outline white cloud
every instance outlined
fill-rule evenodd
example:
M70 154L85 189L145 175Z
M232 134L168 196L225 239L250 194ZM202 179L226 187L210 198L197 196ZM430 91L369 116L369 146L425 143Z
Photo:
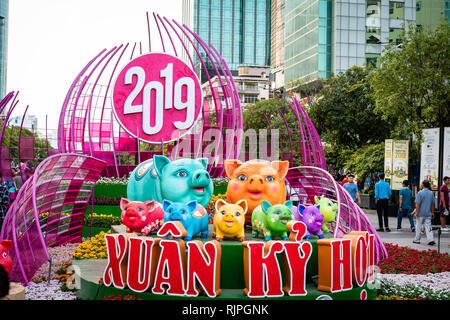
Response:
M110 49L116 45L129 42L131 46L136 42L142 42L143 50L148 51L148 38L146 12L148 12L151 20L153 12L181 23L182 17L182 0L38 0L11 0L9 7L9 20L7 92L20 90L19 103L14 114L21 114L29 103L28 113L38 116L38 128L45 128L45 115L48 114L48 126L51 130L57 128L61 106L68 90L76 76L87 63L103 49ZM156 41L152 41L153 50L160 50Z

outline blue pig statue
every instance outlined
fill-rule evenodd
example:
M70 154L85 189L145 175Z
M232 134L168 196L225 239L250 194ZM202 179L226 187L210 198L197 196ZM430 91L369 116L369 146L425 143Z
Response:
M208 205L213 194L213 183L207 170L208 159L204 158L194 159L184 158L173 161L162 155L155 155L153 158L143 162L136 167L130 175L130 177L127 188L127 198L133 201L144 201L153 200L162 203L164 199L178 202L187 203L194 200L204 207Z
M180 221L186 230L187 231L187 235L184 239L188 241L192 239L192 237L200 233L202 238L206 238L208 234L208 223L209 217L205 209L201 206L197 204L197 201L191 201L185 204L184 203L174 202L166 200L163 200L164 222L173 221Z

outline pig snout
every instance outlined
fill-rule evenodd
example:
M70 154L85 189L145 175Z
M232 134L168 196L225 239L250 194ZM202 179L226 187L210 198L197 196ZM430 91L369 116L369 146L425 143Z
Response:
M183 217L183 215L181 213L177 212L173 212L169 214L169 219L172 221L181 221Z
M142 220L143 222L146 218L146 215L143 213L139 213L134 210L128 210L125 212L125 216L128 221L133 222L137 220Z
M263 191L264 189L264 180L262 176L258 175L253 175L251 176L250 176L248 185L247 187L249 192L251 196L255 197L259 197Z
M211 179L209 174L206 170L200 169L195 171L192 177L192 186L195 188L200 188L207 187L210 183Z

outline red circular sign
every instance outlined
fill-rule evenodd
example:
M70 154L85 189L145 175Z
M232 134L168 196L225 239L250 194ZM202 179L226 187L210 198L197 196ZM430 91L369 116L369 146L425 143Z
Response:
M150 53L138 57L130 61L119 73L113 86L112 103L114 113L120 125L131 135L149 143L158 144L173 141L185 135L194 126L200 115L202 103L202 92L199 80L193 70L181 60L174 56L163 53Z

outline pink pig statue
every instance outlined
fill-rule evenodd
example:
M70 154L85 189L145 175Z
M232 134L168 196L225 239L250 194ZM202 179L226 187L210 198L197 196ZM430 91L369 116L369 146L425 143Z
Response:
M0 241L0 265L5 269L8 274L10 274L13 266L13 263L11 258L8 252L12 247L12 241L10 240L2 240L4 241Z
M144 202L136 201L132 201L126 198L121 198L120 207L122 211L121 215L122 221L127 228L127 232L135 232L144 235L158 231L163 224L164 214L161 204L153 200Z

